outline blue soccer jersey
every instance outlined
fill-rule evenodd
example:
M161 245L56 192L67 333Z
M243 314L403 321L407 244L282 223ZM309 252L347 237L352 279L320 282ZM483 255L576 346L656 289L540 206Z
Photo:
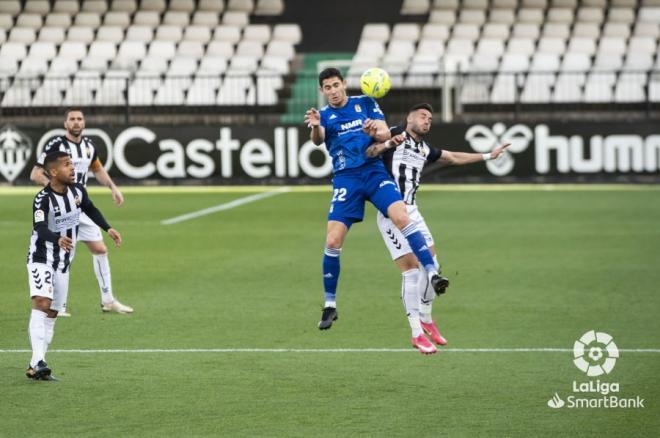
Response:
M346 105L340 108L334 108L328 105L320 109L321 125L325 130L325 145L333 161L333 173L346 169L357 168L368 162L380 160L380 158L368 158L364 152L374 140L362 130L363 124L366 119L373 119L384 120L384 116L375 100L367 96L349 96Z

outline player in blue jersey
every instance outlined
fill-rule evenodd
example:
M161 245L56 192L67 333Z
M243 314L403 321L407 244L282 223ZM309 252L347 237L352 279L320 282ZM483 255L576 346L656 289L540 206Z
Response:
M324 143L333 161L333 195L328 216L326 243L323 260L323 281L325 293L325 302L319 329L329 329L338 316L336 306L336 292L340 269L339 259L344 240L352 224L363 220L365 203L369 201L402 232L415 255L428 274L429 281L437 293L444 292L449 283L440 273L422 233L410 219L400 193L380 158L366 156L365 151L374 142L387 142L391 136L383 114L375 100L366 96L347 96L346 83L338 69L328 67L319 74L319 87L329 104L319 111L312 107L307 111L304 120L311 130L310 137L316 146Z

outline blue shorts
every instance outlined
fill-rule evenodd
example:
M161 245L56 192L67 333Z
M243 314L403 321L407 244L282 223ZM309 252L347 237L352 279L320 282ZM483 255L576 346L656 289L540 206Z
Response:
M343 170L333 176L333 195L328 216L328 220L343 222L348 228L354 223L363 221L364 215L365 201L370 201L381 213L387 217L387 210L390 205L403 199L394 181L387 172L382 161L374 161L357 168Z

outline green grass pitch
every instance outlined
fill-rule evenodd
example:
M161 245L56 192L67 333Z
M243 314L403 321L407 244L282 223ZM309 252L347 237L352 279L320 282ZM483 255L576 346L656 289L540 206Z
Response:
M115 295L136 309L133 315L102 314L89 251L79 244L71 276L69 302L73 318L58 320L48 361L61 382L31 382L23 375L30 353L27 336L29 305L25 260L30 230L32 189L4 189L0 194L0 291L0 436L284 436L373 436L377 437L476 436L658 436L660 432L660 352L623 352L611 374L599 380L620 383L620 397L644 397L644 409L551 409L546 403L556 392L563 400L572 393L572 384L591 380L574 366L572 352L466 352L461 349L571 348L576 339L591 328L610 333L620 349L660 349L660 189L652 186L570 187L446 187L428 187L421 189L418 200L436 241L444 273L452 280L447 294L436 301L434 314L450 345L438 354L424 357L409 346L410 334L399 297L400 275L390 259L375 225L375 211L369 206L365 222L352 228L344 248L338 299L340 318L327 333L316 328L322 305L320 266L330 188L293 191L174 225L160 225L162 220L248 196L240 191L126 190L126 206L115 209L107 191L91 191L94 200L125 239L124 247L110 252ZM294 352L60 352L56 350L249 349L391 349L404 351Z

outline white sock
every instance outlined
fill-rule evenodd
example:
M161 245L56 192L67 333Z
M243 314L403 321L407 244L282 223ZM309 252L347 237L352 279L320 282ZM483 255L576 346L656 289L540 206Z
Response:
M29 336L32 348L32 357L30 362L30 366L35 367L38 362L45 359L46 336L45 325L46 313L40 310L32 309L29 324Z
M51 342L52 342L54 333L54 326L57 318L51 318L47 317L44 319L45 335L45 339L44 356L47 351Z
M329 307L337 309L336 308L336 301L325 301L324 306L325 307Z
M433 302L436 297L436 294L432 287L428 277L424 269L421 266L419 269L420 273L417 285L417 290L420 297L420 303L419 310L421 323L430 323L433 321L432 314L432 308ZM437 266L437 259L434 257L436 264Z
M93 255L93 262L94 268L101 294L101 300L102 304L109 304L115 301L112 290L111 275L109 260L107 254L103 254L101 255Z
M402 273L402 283L401 296L406 314L410 325L413 337L417 337L422 334L422 330L420 322L419 306L420 302L419 296L417 290L418 279L420 271L418 269L414 269Z

